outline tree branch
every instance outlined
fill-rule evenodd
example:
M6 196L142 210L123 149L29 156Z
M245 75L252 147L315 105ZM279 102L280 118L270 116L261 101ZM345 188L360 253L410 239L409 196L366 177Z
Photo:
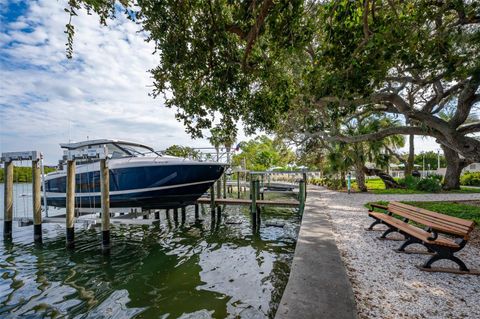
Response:
M260 11L256 19L255 23L250 30L247 36L247 44L244 55L243 60L243 65L245 68L248 57L258 37L259 32L264 23L266 17L267 17L269 9L274 5L273 0L265 0L260 9Z
M478 122L475 122L460 126L457 130L460 133L465 134L463 135L473 133L480 132L480 121L476 121Z
M389 136L396 135L409 135L409 134L430 136L434 137L441 138L441 135L432 131L428 131L420 127L402 126L392 127L373 133L353 136L338 135L331 136L326 132L304 133L305 137L304 141L310 138L315 137L321 137L324 141L331 142L336 142L355 143L367 141L379 140Z

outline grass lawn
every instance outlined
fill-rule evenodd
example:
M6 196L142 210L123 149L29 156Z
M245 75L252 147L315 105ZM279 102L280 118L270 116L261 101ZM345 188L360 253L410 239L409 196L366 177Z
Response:
M476 222L478 228L480 225L480 206L472 205L467 203L451 201L445 202L424 202L406 201L402 201L403 203L436 212L465 219L472 220ZM389 202L381 201L376 203L383 205L388 205ZM368 208L370 208L369 204L364 205Z
M385 186L383 182L380 178L375 178L371 179L367 179L366 184L368 191L375 194L416 194L429 193L427 192L409 189L385 189ZM440 193L480 193L480 189L476 188L471 188L462 186L460 190L444 191ZM352 183L352 191L358 191L358 186L354 180Z

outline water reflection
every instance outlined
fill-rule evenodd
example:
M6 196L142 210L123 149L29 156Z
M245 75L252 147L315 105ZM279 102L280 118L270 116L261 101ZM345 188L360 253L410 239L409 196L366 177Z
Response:
M289 210L276 210L263 213L262 218L280 220L286 224L284 228L262 226L257 232L252 232L248 210L230 206L220 217L205 209L200 217L201 221L195 221L193 210L188 211L184 222L174 223L163 214L160 224L133 226L114 226L112 232L112 247L109 254L102 254L99 228L87 229L77 224L75 251L65 250L65 231L62 225L44 224L44 245L40 248L33 246L33 227L14 227L13 243L0 242L0 318L33 317L105 318L216 318L235 317L256 318L273 317L287 280L299 223L297 216ZM234 224L226 224L224 220L236 220Z

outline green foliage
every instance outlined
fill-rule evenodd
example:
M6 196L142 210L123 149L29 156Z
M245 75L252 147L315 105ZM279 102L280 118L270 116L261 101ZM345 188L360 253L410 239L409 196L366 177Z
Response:
M13 177L14 183L21 183L26 182L31 183L32 181L32 171L31 167L28 167L14 166L14 175ZM0 167L0 182L4 183L4 169ZM45 174L55 171L55 168L45 167L44 170L45 170Z
M421 191L436 193L440 192L442 187L440 181L436 178L428 177L430 178L424 178L420 180L417 184L415 189Z
M342 189L342 181L337 178L326 177L322 178L315 178L309 179L309 183L313 185L322 186L326 187L333 190L338 190Z
M404 186L406 189L419 191L432 193L436 193L441 191L441 182L443 177L440 175L431 175L425 178L421 178L410 176L403 178L398 181L400 185Z
M415 189L420 179L419 177L415 177L410 175L411 176L407 176L398 180L398 183L408 189Z
M197 160L201 158L201 154L199 151L189 147L177 145L172 145L165 150L165 154L168 155L185 158L193 159Z
M461 185L472 186L480 186L480 172L467 172L461 176L460 181Z
M244 163L246 169L260 171L266 170L276 166L285 166L288 164L293 164L295 159L295 155L285 144L280 141L270 139L265 135L249 141L240 143L241 154L235 154L232 158L232 167L239 166L244 167Z

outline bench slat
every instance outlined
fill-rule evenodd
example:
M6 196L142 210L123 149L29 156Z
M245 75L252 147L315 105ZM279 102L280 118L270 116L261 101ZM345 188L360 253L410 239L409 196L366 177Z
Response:
M438 220L431 218L426 217L423 215L416 212L404 209L391 208L388 210L397 215L407 218L411 220L432 228L438 231L450 232L456 235L465 236L471 231L469 229L461 227Z
M440 235L435 240L431 240L427 239L432 235L430 233L396 218L383 213L375 212L369 212L369 216L379 219L411 236L415 237L421 240L426 243L443 246L454 248L459 248L460 246L452 240L448 238L444 237Z
M406 208L423 214L429 216L433 217L433 218L460 225L465 227L472 230L475 225L475 222L461 218L456 217L443 214L436 212L431 211L403 203L399 202L393 202L390 204L400 207Z
M445 219L443 214L427 211L429 210L422 209L406 204L395 202L389 203L388 210L392 213L404 217L416 222L420 223L437 231L468 238L469 233L474 229L475 222L471 221L467 221L456 217L448 216L453 218ZM458 223L460 219L462 222Z

